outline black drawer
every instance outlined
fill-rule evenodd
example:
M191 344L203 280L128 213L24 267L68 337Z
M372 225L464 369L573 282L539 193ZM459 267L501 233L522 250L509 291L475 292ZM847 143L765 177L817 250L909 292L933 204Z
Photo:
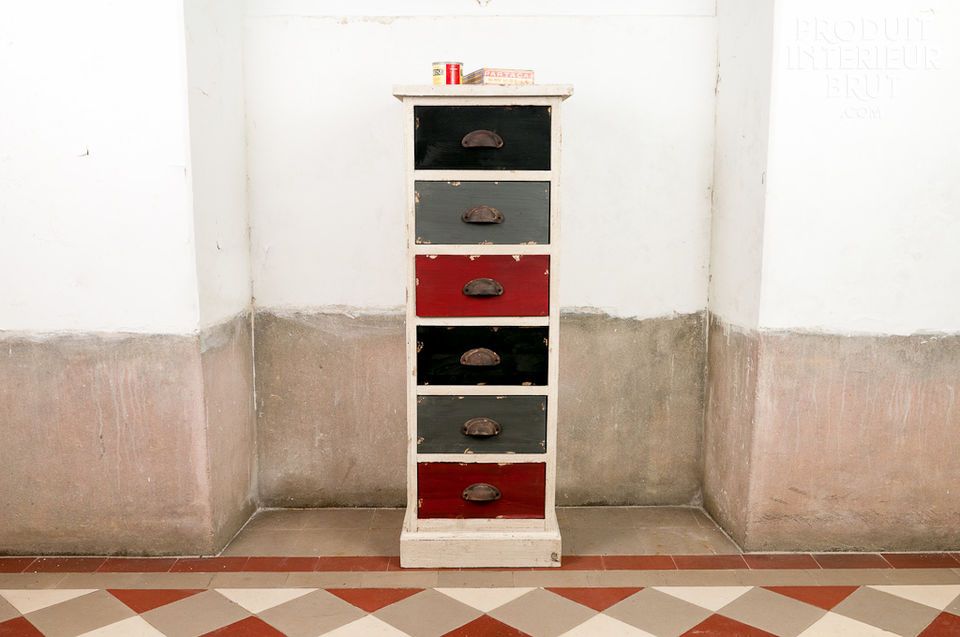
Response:
M417 384L444 385L546 385L548 363L547 348L548 327L489 327L471 326L455 327L433 326L417 326Z
M544 453L546 449L546 396L420 396L417 400L418 453Z
M550 108L545 106L415 106L415 169L549 170L551 166ZM491 131L495 137L478 134L473 135L474 143L487 145L464 147L471 144L467 136L479 131ZM498 137L503 144L495 148Z

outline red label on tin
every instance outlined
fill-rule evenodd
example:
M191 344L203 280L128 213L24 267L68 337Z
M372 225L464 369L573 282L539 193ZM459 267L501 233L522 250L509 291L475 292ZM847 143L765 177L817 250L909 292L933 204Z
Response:
M451 85L457 85L461 84L461 74L462 64L458 63L448 63L446 66L446 84Z

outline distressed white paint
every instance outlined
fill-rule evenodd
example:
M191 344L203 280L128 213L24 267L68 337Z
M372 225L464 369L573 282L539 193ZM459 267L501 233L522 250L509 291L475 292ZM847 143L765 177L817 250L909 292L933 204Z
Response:
M540 83L567 82L577 85L577 98L564 107L564 234L560 300L563 306L591 306L618 316L650 317L705 308L714 115L715 23L710 15L660 17L606 16L490 17L507 5L494 1L485 10L472 3L447 4L474 16L378 18L370 3L357 3L361 19L322 16L329 4L253 3L246 27L245 63L254 294L258 307L312 308L343 305L371 309L398 309L404 304L404 226L400 104L389 96L391 84L427 82L433 59L461 59L469 70L480 65L533 67ZM535 5L548 15L556 3L541 1ZM698 3L682 3L674 12L689 10ZM439 2L420 5L437 14ZM577 12L593 11L581 3Z
M767 156L773 27L773 3L747 0L724 0L717 5L718 51L718 72L715 133L716 137L713 191L713 209L710 263L710 310L728 323L751 328L757 328L760 299L760 281L766 189L764 182Z
M246 206L246 157L242 62L242 47L244 12L243 4L232 0L185 0L187 61L188 65L191 167L199 301L200 328L216 324L249 308L251 296L249 249L249 231Z
M561 539L555 513L557 414L559 375L560 315L557 268L559 263L561 146L562 101L573 93L571 85L545 86L541 94L528 87L470 87L468 96L449 89L397 87L393 93L402 99L403 112L399 121L403 130L406 197L406 306L405 329L407 396L407 513L401 536L401 564L406 567L447 566L559 565ZM534 174L550 182L550 245L526 246L534 253L549 255L551 271L549 317L496 317L492 319L449 317L425 320L416 315L417 287L415 257L418 251L414 230L416 218L415 181L427 171L416 171L414 165L414 108L423 104L445 106L487 106L546 105L551 111L550 145L551 165L550 171L511 171L516 176L528 178ZM548 331L547 348L547 385L535 387L491 385L469 386L417 385L417 327L424 324L461 325L504 325L525 323L532 318L547 318ZM464 389L478 390L478 395L507 395L519 389L538 389L546 398L546 452L542 454L418 454L417 407L419 395L465 395ZM544 519L523 520L483 519L450 521L445 519L419 520L418 462L430 462L545 463ZM503 178L499 171L446 171L451 181L474 179L493 181ZM467 246L432 246L432 253L453 254L469 246L477 254L502 253L505 246L475 245ZM475 538L470 538L471 532L479 532Z
M826 0L780 0L777 5L760 325L765 328L795 328L834 332L907 333L960 330L960 159L960 4L950 0L905 0L838 3ZM877 54L891 57L877 70L848 67L858 54L868 62ZM798 49L816 54L820 65L814 70L807 58L796 58ZM897 33L894 20L911 20L914 29ZM913 68L919 52L922 68ZM840 51L844 57L825 58Z
M714 15L715 0L593 0L589 3L579 0L407 0L400 2L394 0L248 0L249 14L259 16L310 15L315 16L340 15L354 17L384 17L477 16L669 16Z
M80 3L61 1L5 3L0 10L0 251L0 329L37 332L93 330L184 333L196 330L198 318L196 272L187 166L187 110L182 6L177 2L133 3L92 0Z

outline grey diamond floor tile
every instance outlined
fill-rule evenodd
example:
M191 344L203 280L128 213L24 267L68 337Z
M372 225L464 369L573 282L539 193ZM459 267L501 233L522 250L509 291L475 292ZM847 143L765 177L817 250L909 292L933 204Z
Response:
M782 637L795 637L821 618L827 611L761 588L754 588L717 611L723 615Z
M27 619L47 637L73 637L133 616L137 614L112 595L102 589L64 602L50 606L26 615Z
M481 612L448 596L431 589L427 589L408 598L390 605L373 614L383 621L414 637L438 637L480 616Z
M323 590L318 590L271 608L258 614L261 619L290 637L314 637L341 627L366 615L365 612L343 600Z
M582 605L550 592L538 588L512 601L489 612L489 615L535 637L555 637L586 621L598 613Z
M956 615L960 616L960 596L945 608L945 611Z
M168 637L195 637L243 619L250 615L246 610L213 590L206 591L143 613L142 617Z
M19 611L2 597L0 597L0 622L17 617L20 615Z
M656 635L679 635L701 622L711 615L711 611L650 588L647 588L607 609L604 613L626 623Z
M907 636L917 635L921 631L939 614L936 609L867 587L862 587L856 591L831 610L835 613L849 617L894 633Z

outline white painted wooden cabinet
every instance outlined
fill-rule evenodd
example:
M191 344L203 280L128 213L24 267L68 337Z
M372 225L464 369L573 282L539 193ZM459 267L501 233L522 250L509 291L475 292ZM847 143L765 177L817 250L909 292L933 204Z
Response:
M406 328L408 459L408 506L401 537L401 565L405 567L512 567L561 565L561 539L555 512L555 495L559 313L556 268L559 229L560 105L573 91L568 85L512 87L478 86L400 86L393 91L403 104L407 198L408 273Z

